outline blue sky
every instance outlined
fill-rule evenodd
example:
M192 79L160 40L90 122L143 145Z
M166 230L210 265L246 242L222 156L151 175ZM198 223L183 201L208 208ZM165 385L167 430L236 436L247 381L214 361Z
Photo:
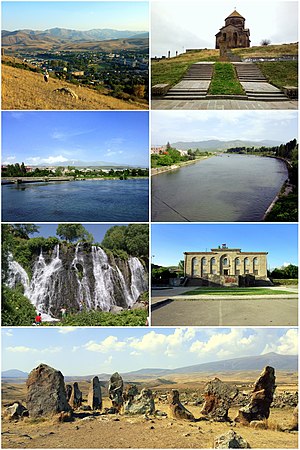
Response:
M96 242L101 243L107 230L113 226L116 225L128 225L126 224L108 224L110 225L102 224L83 224L87 231L91 233L94 237L94 242ZM58 224L35 224L40 227L39 228L38 233L35 233L29 236L33 237L44 236L42 237L56 236L56 231Z
M148 124L148 112L109 111L77 112L2 112L2 163L9 164L20 162L27 164L37 165L42 163L58 165L65 160L102 161L109 163L126 164L140 166L148 166L149 160L148 141L149 137Z
M255 141L264 140L274 140L284 143L297 137L298 113L293 111L242 111L237 111L200 111L152 111L151 118L151 141L152 145L159 145L167 142L186 141L188 142L214 139L223 140L234 140L238 139Z
M136 370L143 368L175 368L190 365L245 356L258 355L272 351L282 354L297 354L297 330L284 328L140 328L78 328L74 327L48 328L36 328L2 328L2 370L17 369L28 372L42 362L62 371L63 375L90 375L117 371L124 372Z
M71 1L55 1L39 1L33 2L21 1L17 2L13 1L2 2L2 29L11 31L26 28L36 30L43 30L56 27L80 30L85 30L107 28L122 30L141 31L147 31L149 26L148 21L148 2L100 1Z
M268 268L272 268L279 267L288 263L298 265L298 245L297 241L298 233L298 226L294 224L183 224L153 224L151 230L152 250L151 248L152 263L165 266L177 265L180 260L184 259L183 252L194 251L210 251L211 248L216 248L225 242L229 248L241 248L242 251L264 251L268 252Z

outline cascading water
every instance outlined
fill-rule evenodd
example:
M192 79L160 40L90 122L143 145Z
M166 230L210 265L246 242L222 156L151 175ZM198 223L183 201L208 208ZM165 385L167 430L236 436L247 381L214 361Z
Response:
M62 268L62 262L59 256L59 245L56 245L53 251L52 259L49 264L46 263L42 249L33 269L33 275L29 286L24 293L31 301L38 311L39 310L45 313L51 314L51 309L55 302L56 293L55 290L55 274Z
M103 311L109 311L112 305L116 304L114 296L114 279L113 268L109 265L107 256L105 252L99 247L93 246L92 248L93 268L93 272L95 280L95 284L94 303L96 308L99 307Z
M29 278L27 273L20 264L13 259L13 257L12 253L8 253L8 278L7 285L9 288L13 288L20 284L24 287L25 291L29 286Z
M80 302L84 304L87 309L99 309L103 311L110 311L113 306L120 306L125 309L132 306L138 299L141 293L148 289L148 285L144 267L137 257L130 257L127 261L115 259L110 260L105 252L101 247L95 246L90 247L83 244L77 244L75 248L62 246L61 250L57 244L50 255L41 249L40 253L33 265L31 281L22 266L14 260L11 253L8 258L8 280L7 285L14 289L20 282L24 288L24 295L29 298L38 312L60 318L60 311L62 307L74 312L78 311Z
M74 258L72 262L72 266L75 270L78 284L79 294L77 298L79 304L81 301L89 310L92 306L92 301L89 283L87 273L86 267L84 263L84 259L83 255L79 252L80 244L79 242L76 246Z
M148 286L147 280L145 278L145 270L139 259L136 257L131 257L128 261L131 273L131 291L134 302L139 298L140 294L146 291Z

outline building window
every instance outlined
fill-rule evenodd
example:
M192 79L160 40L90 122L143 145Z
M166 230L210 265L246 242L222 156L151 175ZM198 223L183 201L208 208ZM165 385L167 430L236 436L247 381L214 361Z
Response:
M193 258L192 261L192 276L198 275L197 274L197 266L198 262L197 258Z
M216 274L217 273L216 269L212 269L212 274Z
M228 258L224 258L223 261L223 266L228 266Z
M254 275L258 275L258 270L254 270Z
M211 258L211 264L214 265L216 264L216 260L213 256L213 258Z

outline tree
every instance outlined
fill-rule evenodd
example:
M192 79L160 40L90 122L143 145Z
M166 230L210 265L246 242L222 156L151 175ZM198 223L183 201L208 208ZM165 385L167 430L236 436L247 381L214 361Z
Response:
M126 248L127 252L131 255L138 256L142 256L148 258L149 256L149 229L148 225L142 224L130 224L127 228L125 234L125 240Z
M260 44L262 46L267 46L271 44L271 41L268 39L263 39Z
M11 231L14 236L17 237L25 239L29 239L29 235L32 234L37 233L40 227L33 224L13 224L12 227Z
M108 249L113 250L125 250L126 246L125 241L125 232L127 227L125 226L120 226L116 225L108 229L101 243L102 246Z
M91 233L88 232L82 224L59 224L57 228L56 233L61 239L64 239L70 242L73 242L81 240L89 242L93 242L94 239Z

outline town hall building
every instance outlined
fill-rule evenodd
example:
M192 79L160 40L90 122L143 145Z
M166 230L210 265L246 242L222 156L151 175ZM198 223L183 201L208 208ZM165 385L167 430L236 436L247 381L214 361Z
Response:
M219 49L221 44L225 45L227 49L239 48L243 48L250 47L250 30L245 28L245 18L239 14L235 9L225 20L225 24L216 35L216 49Z
M187 281L193 280L193 285L206 286L214 285L227 286L241 286L270 285L271 283L267 274L267 252L242 252L241 249L227 247L225 243L217 248L213 248L210 252L184 252L184 268Z

